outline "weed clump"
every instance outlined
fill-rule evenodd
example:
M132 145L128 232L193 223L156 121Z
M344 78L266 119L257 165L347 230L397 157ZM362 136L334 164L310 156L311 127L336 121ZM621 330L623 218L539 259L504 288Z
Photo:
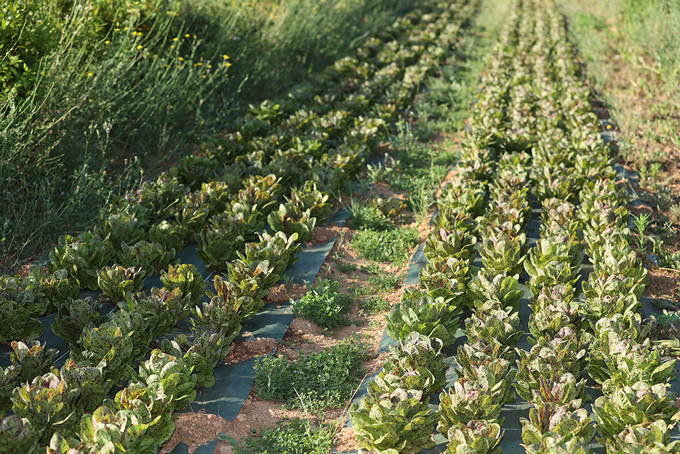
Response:
M304 408L313 412L342 407L351 396L366 371L360 363L368 358L368 351L366 346L355 337L351 340L318 353L300 357L292 361L283 356L268 356L260 357L255 360L255 381L260 399L283 402L288 408Z

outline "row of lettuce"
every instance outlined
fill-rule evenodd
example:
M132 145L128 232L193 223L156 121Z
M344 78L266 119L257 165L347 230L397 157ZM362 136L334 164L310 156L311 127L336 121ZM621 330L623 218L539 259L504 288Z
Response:
M103 224L92 232L62 237L45 267L34 267L27 278L3 276L0 285L1 341L13 340L12 366L0 370L0 414L10 409L15 413L0 420L0 449L3 453L64 452L154 452L174 433L173 412L193 401L198 389L214 385L213 369L226 354L242 323L263 308L263 299L300 252L299 243L309 238L314 225L330 215L333 198L389 131L388 126L410 102L425 78L431 74L456 42L460 29L476 10L477 2L453 3L431 1L425 9L413 12L357 49L354 57L345 59L277 101L251 107L249 114L222 137L212 139L199 154L189 156L156 181L145 183L139 191L116 200ZM70 357L60 370L54 366L57 352L35 341L18 339L40 337L45 330L37 316L57 310L52 330L70 345ZM170 263L192 238L198 243L198 252L207 266L223 273L214 277L215 293L207 292L209 302L200 302L207 285L194 265ZM100 289L118 308L103 317L101 305L89 298L77 299L81 288ZM168 333L185 317L190 317L191 332L162 340L161 348L148 352L153 340ZM142 293L144 278L159 270L164 288ZM115 386L121 387L113 399L105 398Z
M615 182L616 175L599 134L600 126L589 102L590 94L581 77L575 50L568 40L565 20L550 0L517 0L493 55L470 121L471 130L463 143L457 177L441 194L436 229L424 246L428 262L421 272L419 285L405 294L388 318L387 333L401 344L391 349L382 371L368 387L368 395L351 407L351 418L360 448L379 453L415 453L435 446L431 436L433 426L448 440L447 453L499 453L503 430L502 407L519 397L530 403L529 419L521 418L523 445L528 453L590 453L594 436L609 453L680 452L680 442L670 442L671 431L680 417L675 394L668 389L675 361L662 357L647 338L650 328L641 324L640 299L647 283L646 271L631 245L626 194ZM468 342L457 349L455 372L458 378L453 387L440 394L438 412L428 408L430 396L445 387L447 369L441 355L441 348L454 342L464 310L471 310L464 327ZM524 270L528 276L530 350L516 348L522 333L518 312L523 294L516 279ZM531 216L530 190L541 207L540 238L531 249L525 233ZM601 387L603 395L594 401L591 415L586 409L586 372ZM593 266L587 280L578 283L586 254ZM481 271L470 265L478 252L483 266Z

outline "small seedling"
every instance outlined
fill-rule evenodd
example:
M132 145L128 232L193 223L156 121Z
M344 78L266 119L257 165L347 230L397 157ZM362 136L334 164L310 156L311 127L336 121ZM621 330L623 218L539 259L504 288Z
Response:
M647 213L643 213L636 217L633 217L633 222L637 236L637 241L638 249L640 253L644 253L647 244L649 240L647 237L647 235L649 228L653 222L653 218Z

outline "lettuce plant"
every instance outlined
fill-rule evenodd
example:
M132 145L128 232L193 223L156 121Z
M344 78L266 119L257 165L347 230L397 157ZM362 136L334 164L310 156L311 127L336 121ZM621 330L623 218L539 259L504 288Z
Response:
M160 446L168 441L171 437L175 429L175 425L172 419L172 412L173 406L172 402L166 402L166 398L163 394L163 387L159 382L148 386L141 382L134 382L125 388L117 392L113 400L105 400L103 406L109 408L115 412L123 410L131 410L136 413L141 423L152 424L147 430L146 437L153 438Z
M167 267L176 255L175 249L167 250L160 244L144 241L140 241L129 247L124 241L121 245L121 249L118 255L119 264L127 268L133 267L146 271L148 276L161 270Z
M680 410L674 405L676 401L676 395L668 389L669 385L662 383L653 385L643 382L639 382L629 386L615 389L611 395L597 398L593 405L593 409L598 423L597 429L599 434L606 439L613 439L629 425L634 425L662 420L669 424L676 424L680 417Z
M634 294L630 293L625 294L613 292L611 295L595 296L585 299L580 306L580 312L588 321L591 325L602 319L607 319L615 314L636 313L642 308L643 304ZM582 284L585 286L585 282Z
M437 230L433 233L429 234L424 246L424 253L429 261L442 261L451 258L456 258L464 262L471 262L475 253L474 249L477 239L475 236L463 230L447 230L442 228Z
M45 349L46 344L41 345L40 341L28 340L28 345L21 341L12 341L11 345L13 352L10 357L12 365L18 368L20 372L16 378L21 382L30 382L36 377L44 374L50 371L54 366L54 360L57 358L59 351L55 349Z
M179 321L189 316L190 312L190 295L185 296L179 288L170 291L153 287L147 296L145 292L137 293L127 293L125 302L120 304L121 309L130 312L136 312L140 314L142 318L150 321L151 335L152 339L169 332L176 326Z
M455 369L459 376L464 376L474 380L474 373L471 368L482 365L488 365L493 369L503 373L509 367L510 361L514 360L515 356L515 351L511 347L505 346L495 339L486 340L480 339L473 343L467 343L459 347L456 356L456 364L459 367Z
M173 266L169 266L167 271L162 271L160 277L166 291L171 292L176 289L179 289L184 297L189 297L193 305L199 304L202 297L207 287L207 284L201 275L193 264L181 264Z
M11 276L5 275L0 277L0 303L11 305L15 304L22 307L25 311L33 315L39 316L44 314L50 304L43 291L43 286L29 278L24 278L20 276Z
M543 167L541 171L536 172L535 178L536 184L534 191L539 200L543 200L547 198L556 198L574 203L578 200L579 188L579 183L574 176L574 168L566 168L563 163L558 166L549 166Z
M503 420L500 416L501 408L507 396L505 392L507 384L502 380L497 383L485 383L481 381L472 381L462 378L454 383L454 387L444 391L440 396L439 410L440 416L437 430L442 434L447 434L452 427L456 427L460 424L466 424L472 420L479 420L491 423L498 423L502 425Z
M657 454L676 453L680 452L680 440L670 441L670 436L673 426L669 426L664 420L658 420L653 422L649 422L633 425L629 425L613 439L598 439L605 447L608 453L634 454L651 453Z
M484 272L479 272L471 280L467 288L470 306L477 312L494 309L502 309L508 312L518 312L523 293L520 289L517 278L503 274L498 274L491 278L484 274Z
M417 372L422 376L428 377L430 383L428 387L422 390L425 395L430 395L444 388L446 381L446 371L448 367L444 362L441 352L444 343L438 338L433 339L416 332L411 332L405 338L401 339L398 348L390 347L390 354L383 363L383 369L385 373L400 376L409 375L413 372Z
M28 419L34 427L44 429L40 438L41 444L46 444L54 432L58 430L61 434L69 435L74 433L83 410L77 406L77 401L80 394L80 389L70 387L66 381L57 374L51 372L37 377L33 381L14 389L12 411L19 417Z
M429 281L419 281L418 287L410 287L405 290L402 296L402 300L418 300L424 298L429 298L434 300L442 298L444 302L450 306L453 311L457 313L461 311L464 305L465 293L465 285L454 278L450 280L444 277L438 279Z
M71 388L80 390L80 394L78 400L77 405L87 411L92 411L100 405L102 401L111 390L113 386L112 379L106 379L103 370L106 366L106 362L103 361L96 366L92 366L85 363L78 365L70 358L60 371L60 374Z
M375 207L379 211L387 218L393 219L399 216L407 207L405 203L398 199L394 198L384 198L378 197L378 198L371 200L371 206Z
M435 218L434 223L435 229L445 229L449 231L458 230L474 233L477 231L477 224L474 217L469 213L461 209L454 209L456 210L444 211L440 210Z
M642 381L652 385L666 382L674 373L675 360L662 358L659 351L651 347L648 339L643 343L638 343L629 339L623 338L610 331L604 334L598 343L594 343L591 354L589 372L592 378L603 385L603 394L607 395L617 387L623 387L630 383ZM599 351L594 349L600 347Z
M166 353L182 359L184 363L193 368L193 372L197 377L196 388L208 388L213 386L215 382L213 374L214 367L228 354L230 347L225 331L211 325L204 325L196 328L193 332L193 336L190 341L185 334L180 334L173 340L163 339L161 346L161 350Z
M46 268L39 266L32 266L29 272L29 276L24 279L24 283L27 289L34 289L45 296L39 300L45 305L45 313L49 313L63 305L69 298L77 298L79 294L79 286L70 276L66 269L57 270L52 274L46 272Z
M573 287L579 278L579 267L571 263L569 246L563 243L544 239L540 239L535 248L530 249L527 260L524 261L524 267L530 277L528 285L529 289L535 298L543 287L551 288L559 284L568 285Z
M132 337L134 333L130 332L124 332L120 327L109 321L98 327L94 327L83 331L80 338L76 344L71 345L71 358L78 364L84 363L96 366L103 360L107 363L104 371L106 380L110 379L116 384L121 384L129 375L126 365L133 361L133 354L134 346Z
M233 203L228 210L211 218L209 228L204 229L195 237L198 243L198 253L207 266L219 269L225 269L226 263L236 258L236 251L242 249L247 240L253 237L257 231L264 227L264 223L261 212L255 211L254 205L246 205L239 203Z
M430 286L432 281L439 282L443 282L456 281L464 284L468 282L470 278L471 272L477 271L475 267L470 267L469 262L453 257L447 259L435 261L429 261L421 270L419 274L420 281L424 282L424 286ZM440 285L433 284L439 288Z
M261 262L248 265L238 259L227 266L227 274L228 282L220 281L219 287L216 279L215 286L218 295L226 299L220 292L228 292L224 295L233 294L237 298L245 297L251 299L250 303L240 305L241 307L240 312L244 318L249 318L260 310L264 305L263 299L268 293L270 288L280 279L280 275L274 274L269 262L265 260ZM212 293L208 292L208 296L212 298Z
M197 306L192 311L191 325L196 332L204 328L201 327L214 326L224 333L225 341L225 345L229 345L234 338L238 335L241 329L241 321L243 320L239 312L241 306L242 300L234 299L224 299L218 296L213 296L209 303L204 302L201 307Z
M158 449L158 441L146 435L147 430L156 423L157 419L147 424L142 423L139 414L133 410L122 410L115 412L109 408L103 406L98 408L91 414L84 415L81 422L79 434L84 448L90 452L125 452L136 453L153 452Z
M118 265L111 267L104 267L98 273L98 284L104 294L108 296L112 303L117 304L125 299L126 292L135 292L141 290L144 285L144 279L147 274L146 270L133 266L128 268Z
M582 290L586 300L609 297L616 298L621 295L626 295L630 294L634 295L635 300L639 300L642 296L646 287L646 283L644 279L642 281L633 277L618 274L610 275L594 273L590 273L588 281L582 281Z
M103 322L105 318L101 315L102 305L94 300L89 296L84 299L75 299L70 298L67 302L59 308L54 321L50 327L52 332L63 339L69 346L74 346L77 342L86 326L100 326Z
M428 297L417 299L406 299L396 304L391 312L385 316L387 320L386 333L396 341L405 338L410 332L414 331L431 338L438 338L443 342L444 346L452 344L455 340L455 334L458 329L459 319L455 306L450 306L442 297L435 299Z
M256 175L247 178L243 180L244 187L234 196L233 200L246 205L253 206L253 211L260 213L265 216L273 210L278 199L282 195L286 192L286 188L280 184L280 179L271 174L266 176Z
M303 211L299 210L288 202L287 204L280 204L278 210L271 212L268 217L268 224L273 232L283 232L289 235L296 233L301 241L306 241L311 239L311 233L316 225L317 219L313 217L310 209Z
M192 200L191 194L187 194L185 200L180 204L180 208L175 215L178 226L183 235L185 241L189 240L206 226L209 218L209 207L205 204Z
M224 212L231 203L232 188L230 186L226 181L214 181L203 182L199 192L207 196L206 204L209 206L209 216L217 215Z
M479 340L485 340L489 341L495 339L505 346L514 347L517 343L523 332L519 328L520 322L518 313L511 314L503 310L493 310L491 311L473 315L465 321L465 330L469 342L473 343Z
M122 243L133 244L146 239L147 235L144 228L147 221L142 218L138 218L133 215L121 213L111 215L104 220L103 228L97 232L103 238L108 238L115 252L118 253L121 249Z
M149 349L149 346L153 340L153 330L157 323L159 316L158 314L151 315L149 312L142 314L141 312L129 310L121 310L110 313L108 323L120 327L124 334L130 333L133 346L132 357L133 362L139 361L145 357Z
M350 417L360 447L366 450L393 454L397 453L410 454L418 453L423 449L430 449L436 445L431 438L431 429L437 420L437 413L432 413L428 407L430 397L423 397L422 391L399 388L391 391L377 380L369 385L369 394L358 403L352 404L350 411Z
M194 400L196 396L196 388L197 376L192 373L193 367L187 365L181 359L177 359L173 356L156 349L151 352L150 359L140 364L138 374L133 372L133 381L141 381L150 387L157 383L161 385L162 393L158 393L157 398L163 398L166 404L172 403L173 410L179 410Z
M479 253L486 273L493 275L502 273L511 276L517 275L521 272L523 263L525 259L524 251L526 242L526 235L522 233L514 237L504 234L483 238L482 244Z
M310 210L312 216L317 218L320 223L328 218L332 213L333 209L329 194L328 193L318 189L316 183L308 180L299 188L295 188L291 189L291 193L289 199L287 196L286 200L302 211Z
M0 414L4 414L7 410L11 408L11 402L10 398L15 387L16 380L20 372L20 368L15 366L9 366L5 368L0 367Z
M530 444L532 445L522 445L526 450L527 454L592 454L592 451L587 444L576 439L573 439L568 442L563 442L560 437L556 437L551 434L546 434L541 439L540 443Z
M470 454L502 454L502 449L498 446L504 434L499 424L476 420L472 420L465 424L460 424L450 427L446 436L449 442L446 453L451 454L457 454L462 452Z
M82 289L86 287L92 290L97 290L97 272L109 262L115 253L108 239L103 240L98 234L85 232L75 237L64 235L59 238L58 244L49 254L50 263L48 265L48 272L52 273L65 268Z
M300 259L296 256L302 251L298 242L298 235L294 233L288 237L284 232L277 232L272 235L264 232L258 235L260 242L249 243L245 245L245 254L237 251L238 258L244 264L250 267L256 266L261 262L268 261L272 272L272 277L267 279L264 283L264 287L275 283L274 276L283 276L286 268Z
M6 294L0 289L0 319L2 322L0 325L0 342L4 342L29 337L34 338L38 338L43 335L45 329L42 323L23 305L19 302L9 299L3 298Z
M176 253L180 253L184 248L184 234L178 225L165 221L160 222L160 223L152 225L149 230L149 241L153 244L160 244L164 251L170 251L174 249Z
M547 406L530 409L529 419L519 418L522 425L522 440L527 448L533 446L534 452L541 452L538 448L550 443L574 446L575 443L587 445L593 439L596 430L592 420L585 409L578 409L571 411L567 406Z
M42 453L43 451L40 441L42 430L34 427L29 419L20 417L16 415L4 416L3 414L0 418L0 452L7 454L35 454Z

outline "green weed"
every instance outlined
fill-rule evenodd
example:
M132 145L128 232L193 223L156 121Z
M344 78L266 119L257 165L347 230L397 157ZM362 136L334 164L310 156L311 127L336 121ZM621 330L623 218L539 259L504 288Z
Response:
M376 207L372 206L367 202L365 202L353 197L348 205L343 205L343 207L349 215L348 224L351 228L358 229L364 229L383 230L395 227L394 222L384 216Z
M359 308L361 312L367 314L371 315L380 313L385 312L391 308L390 304L386 301L384 297L376 296L369 296L362 300L359 304Z
M294 316L307 319L326 329L333 329L351 324L346 315L350 310L354 302L352 297L339 291L342 286L342 282L326 280L318 283L311 287L309 291L297 302L293 303Z
M357 337L349 341L315 354L300 357L292 362L284 357L265 356L255 359L255 381L260 399L284 402L288 408L305 408L311 411L321 411L325 409L342 407L352 395L360 379L365 375L365 369L360 363L368 358L367 348Z
M362 257L372 261L381 262L385 261L400 264L404 263L409 260L413 248L418 244L420 240L418 231L414 228L400 228L384 231L377 231L372 229L357 231L354 236L352 241L352 245L359 253Z
M252 434L245 438L241 444L232 439L229 444L235 448L235 454L328 454L333 444L335 432L330 426L314 426L308 421L295 418L293 419L285 419L278 422L276 428L264 429L259 434Z

